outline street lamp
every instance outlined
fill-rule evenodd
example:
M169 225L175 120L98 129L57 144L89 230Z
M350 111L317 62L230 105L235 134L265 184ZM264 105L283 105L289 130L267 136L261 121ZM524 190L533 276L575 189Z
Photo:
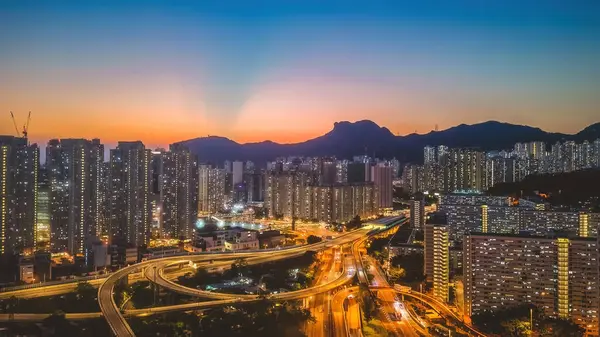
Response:
M534 309L530 308L530 329L533 334L533 310Z

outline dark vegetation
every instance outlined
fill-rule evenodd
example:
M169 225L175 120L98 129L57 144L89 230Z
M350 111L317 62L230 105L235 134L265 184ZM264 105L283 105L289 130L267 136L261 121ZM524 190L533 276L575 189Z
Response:
M179 313L141 318L130 318L130 323L137 336L170 336L185 337L206 336L219 337L242 336L246 337L261 336L279 336L300 337L305 335L300 331L303 324L312 320L309 311L304 309L292 302L276 303L266 300L255 303L238 305L234 307L227 307L215 309L207 312L200 316L190 313Z
M19 299L15 297L0 301L0 311L4 313L46 313L60 311L70 313L96 312L100 311L97 301L97 289L87 282L80 282L77 286L76 291L60 296L43 297L27 299Z
M546 317L542 311L533 306L527 305L523 305L490 312L486 312L472 317L473 324L486 333L503 336L520 337L529 336L530 328L530 311L533 315L533 331L541 336L572 337L579 337L584 335L584 329L570 320L558 319Z
M600 211L600 170L587 170L567 173L538 175L532 175L519 182L511 183L501 183L496 185L489 190L489 193L493 195L507 195L517 197L535 196L539 193L543 193L548 195L547 201L554 205L574 206L579 207L584 203L589 202L589 208L594 211Z
M202 268L197 269L195 273L178 278L178 283L188 287L198 287L205 289L207 285L219 283L239 277L249 277L256 283L262 280L268 290L277 290L282 289L295 290L305 288L311 283L314 277L316 257L315 252L307 252L303 255L298 257L266 263L254 265L249 265L242 259L235 261L230 268L221 273L209 273L206 269ZM241 289L229 288L220 290L221 291L239 293L243 292Z

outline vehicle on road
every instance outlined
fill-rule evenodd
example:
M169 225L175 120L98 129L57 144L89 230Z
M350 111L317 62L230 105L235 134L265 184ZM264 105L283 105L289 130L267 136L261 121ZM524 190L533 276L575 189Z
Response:
M401 314L397 313L393 311L391 311L387 313L391 321L397 321L401 320Z

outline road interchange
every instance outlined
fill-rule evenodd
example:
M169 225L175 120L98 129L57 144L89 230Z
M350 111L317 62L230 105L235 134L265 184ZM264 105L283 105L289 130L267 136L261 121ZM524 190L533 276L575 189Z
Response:
M343 234L331 240L316 244L291 247L286 249L274 250L249 251L230 253L208 253L193 255L169 257L146 261L124 268L110 275L104 279L92 280L91 284L99 285L98 294L98 301L101 309L101 313L66 314L66 319L84 319L104 317L107 321L111 329L116 336L135 336L124 317L141 316L177 311L202 310L226 305L230 305L261 300L259 295L236 295L211 292L185 287L174 282L165 275L165 270L178 264L196 264L209 270L224 267L231 264L233 260L243 258L249 264L265 263L301 255L308 251L317 251L352 243L352 253L349 259L344 259L342 272L340 276L327 282L301 290L270 295L269 299L281 301L288 300L295 300L328 292L350 283L356 270L363 271L361 267L354 264L353 257L357 255L357 248L372 235L370 228L362 228L357 230ZM207 301L142 309L120 311L114 299L115 286L126 278L132 278L137 281L145 278L152 282L156 282L160 286L178 293L211 300ZM41 320L49 316L46 314L12 314L9 320L18 321L32 321ZM59 293L66 290L71 291L76 285L56 285L52 288L46 289ZM40 290L26 289L16 291L24 294ZM6 315L0 315L0 321L7 319ZM40 291L46 294L40 296L48 296L48 291Z

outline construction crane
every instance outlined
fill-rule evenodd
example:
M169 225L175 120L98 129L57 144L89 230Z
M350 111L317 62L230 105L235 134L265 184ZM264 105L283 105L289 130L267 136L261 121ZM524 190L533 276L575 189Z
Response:
M18 129L16 119L13 112L11 110L10 112L11 116L15 130L17 134L17 136L22 135L23 138L27 138L29 125L31 117L31 111L29 111L28 117L26 122L23 126L23 131L20 133Z
M22 133L23 137L23 138L27 138L28 134L28 130L31 117L31 111L29 111L26 123L24 124Z
M12 111L10 111L11 117L13 122L13 126L14 125L17 136L19 136L19 133L17 125L16 120Z

